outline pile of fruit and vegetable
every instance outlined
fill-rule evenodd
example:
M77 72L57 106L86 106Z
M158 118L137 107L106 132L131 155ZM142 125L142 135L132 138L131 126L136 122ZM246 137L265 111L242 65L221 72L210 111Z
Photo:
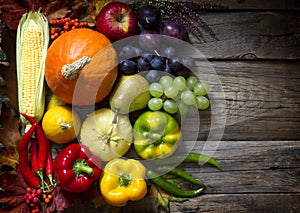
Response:
M97 9L83 17L74 6L71 12L63 7L54 14L46 16L43 9L23 12L16 29L16 63L18 86L18 100L17 121L6 120L15 126L0 131L7 131L18 128L21 137L12 138L16 146L13 150L1 149L1 164L11 166L14 170L1 173L1 187L0 198L1 210L5 212L51 212L68 208L78 200L82 202L94 201L96 207L103 205L118 208L148 196L154 199L155 203L169 212L169 201L181 202L191 197L199 196L205 189L204 183L187 173L179 165L183 163L207 163L221 170L219 163L209 156L193 152L182 152L180 148L184 142L182 126L188 117L195 117L193 113L208 109L210 105L208 83L200 79L191 71L195 65L195 59L189 56L180 55L180 42L189 42L189 34L196 34L200 40L204 40L199 27L206 29L215 36L197 13L186 2L157 1L125 3L117 1L93 1L85 7L86 12L92 7ZM187 15L200 21L200 26L193 25L186 19ZM185 18L179 19L179 15L171 12L185 14ZM2 115L1 123L7 113Z

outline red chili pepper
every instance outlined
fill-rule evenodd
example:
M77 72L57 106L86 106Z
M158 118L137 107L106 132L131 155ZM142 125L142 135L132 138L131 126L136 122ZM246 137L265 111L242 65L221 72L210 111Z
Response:
M38 188L40 185L40 180L32 171L29 165L28 158L28 147L31 140L32 135L36 128L37 124L33 124L31 128L24 134L19 144L18 143L19 162L20 170L23 177L28 186L34 188Z
M39 169L42 170L44 169L46 164L47 158L47 143L45 135L40 125L38 125L38 122L32 117L25 114L21 113L32 125L36 123L37 124L36 129L36 135L39 145L39 154L38 161Z
M75 143L68 146L59 153L54 160L53 165L54 172L55 178L58 182L59 186L63 189L67 191L74 192L79 192L87 190L91 187L93 182L100 176L101 170L100 168L101 162L97 157L92 155L87 147L79 144Z
M23 116L32 124L30 125L36 125L36 129L35 131L38 142L39 151L38 158L37 163L38 161L38 171L36 172L40 178L42 182L42 187L44 190L44 185L45 185L43 172L45 168L47 159L47 153L48 149L47 145L46 138L43 131L41 127L36 120L32 117L23 113L19 113Z
M37 162L38 158L38 141L35 139L34 138L31 144L30 153L30 158L31 166L33 171L36 172L38 171L38 166Z
M53 178L53 164L51 151L50 142L48 139L46 139L47 143L48 150L47 155L46 172L46 174L50 182L51 186L55 187L56 185L56 184Z

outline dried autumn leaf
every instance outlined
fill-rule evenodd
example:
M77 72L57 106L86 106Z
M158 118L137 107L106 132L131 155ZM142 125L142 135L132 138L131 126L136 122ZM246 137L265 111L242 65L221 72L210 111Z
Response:
M16 30L20 19L22 15L26 12L26 11L27 10L15 2L17 1L11 0L0 0L0 9L2 12L1 16L0 17L3 22L7 25L10 30Z
M4 147L4 149L1 149L0 164L8 165L14 168L15 168L16 165L18 161L18 156L17 147L19 142L21 138L21 136L19 132L19 118L17 115L16 111L15 111L7 104L3 106L2 106L0 118L0 123L2 124L2 128L0 130L0 142Z
M150 191L150 198L154 199L155 203L157 207L161 206L162 207L167 211L169 212L170 210L169 206L170 202L183 202L189 199L185 198L183 198L174 196L169 193L165 191L159 187L153 184L152 185Z
M29 208L28 207L24 201L24 196L26 192L26 184L21 174L18 165L15 170L16 171L11 172L7 172L1 175L0 182L0 188L1 192L0 194L1 212L6 213L14 213L29 212Z
M49 205L45 205L42 207L44 213L50 213L55 211L53 210L62 211L72 206L77 202L81 203L82 204L86 204L91 202L94 196L95 190L95 186L90 189L86 191L76 193L74 192L69 192L62 189L58 185L52 192L53 199L51 203Z
M110 2L115 1L113 0L93 0L92 3L95 8L96 8L96 14L98 14L103 7Z
M8 26L10 30L16 30L18 26L19 21L24 13L25 13L29 10L38 10L44 6L47 1L43 0L38 0L40 1L34 0L27 0L23 1L17 0L0 0L0 9L2 13L0 17L3 22Z
M62 8L48 15L47 18L48 22L52 22L50 21L63 18L68 15L71 11L71 10L65 7L63 8Z

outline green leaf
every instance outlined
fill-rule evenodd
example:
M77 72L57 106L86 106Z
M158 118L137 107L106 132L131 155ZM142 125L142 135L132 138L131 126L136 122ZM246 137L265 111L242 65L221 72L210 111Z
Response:
M150 192L150 198L154 199L156 206L159 207L161 206L162 207L167 211L169 212L170 211L169 204L171 202L183 202L189 199L187 198L183 198L174 196L169 193L165 191L159 187L153 184L151 187Z

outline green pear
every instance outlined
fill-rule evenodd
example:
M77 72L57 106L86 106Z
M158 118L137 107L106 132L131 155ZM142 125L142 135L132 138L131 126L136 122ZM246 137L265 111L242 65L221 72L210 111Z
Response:
M138 74L133 75L125 75L121 76L114 89L110 97L110 106L113 111L117 111L121 114L127 114L134 111L140 110L145 108L150 98L149 85L148 81L142 76Z

